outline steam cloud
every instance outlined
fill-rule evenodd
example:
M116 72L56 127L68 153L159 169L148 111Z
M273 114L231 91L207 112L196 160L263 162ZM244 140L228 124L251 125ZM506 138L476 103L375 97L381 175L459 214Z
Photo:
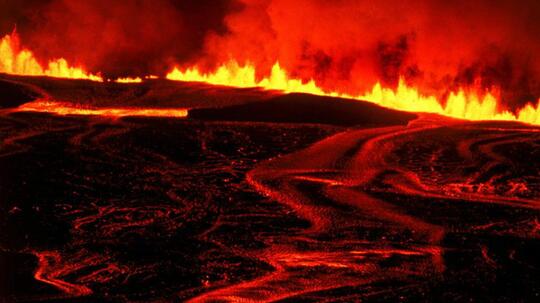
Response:
M93 72L101 71L107 75L162 74L176 64L183 66L199 64L209 69L229 60L254 63L264 75L277 60L295 76L305 79L313 78L325 88L357 93L363 92L378 81L394 86L401 76L428 92L443 94L458 86L469 85L485 88L498 86L509 107L514 108L526 101L535 101L540 95L540 1L480 0L455 1L339 0L224 0L216 1L130 0L115 2L103 0L73 1L64 0L38 1L0 1L2 12L1 30L10 31L16 22L24 43L33 47L40 58L65 57L71 62L81 63Z

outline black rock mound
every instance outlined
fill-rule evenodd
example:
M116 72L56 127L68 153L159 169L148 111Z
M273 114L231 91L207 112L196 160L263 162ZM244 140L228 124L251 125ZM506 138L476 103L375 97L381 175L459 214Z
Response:
M40 95L37 91L26 85L15 82L0 79L0 108L4 109L7 108L13 108L36 99L40 97Z
M416 118L415 114L401 112L384 108L367 102L330 97L319 96L306 94L295 93L273 97L266 101L250 103L219 108L207 108L190 110L189 117L193 119L217 121L241 121L287 123L302 123L325 124L341 126L372 125L402 125Z

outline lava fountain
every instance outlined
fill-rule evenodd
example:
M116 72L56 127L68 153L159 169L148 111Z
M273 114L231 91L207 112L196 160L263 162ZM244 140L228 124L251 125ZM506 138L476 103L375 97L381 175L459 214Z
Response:
M374 85L372 89L360 95L353 95L338 91L328 91L322 88L313 80L306 81L289 77L288 72L281 67L279 63L274 64L269 75L261 79L257 78L257 68L252 64L241 65L234 60L220 66L213 72L204 73L196 66L182 70L175 68L165 76L170 80L192 82L202 82L210 84L237 87L260 87L264 89L281 91L285 93L303 93L368 101L388 108L412 112L434 113L456 118L471 120L497 120L518 121L533 124L540 124L540 99L537 105L528 104L515 113L502 109L497 96L497 90L487 91L482 91L472 88L461 88L450 93L444 101L433 95L422 94L418 88L408 85L405 78L401 77L396 88L385 87L379 82ZM17 75L38 76L44 76L73 79L83 79L95 81L104 81L99 73L95 75L87 72L81 67L73 67L63 58L49 61L46 67L42 67L31 51L21 47L17 33L3 37L0 41L0 72ZM114 80L119 83L140 83L144 80L140 77L125 77Z
M304 93L325 96L329 96L367 101L389 108L411 112L419 112L434 113L456 118L471 120L499 120L518 121L533 124L540 124L540 98L536 107L530 104L520 110L515 114L501 109L495 92L486 91L480 92L464 88L450 93L444 103L435 96L423 95L417 88L407 85L404 78L400 78L397 88L382 87L381 83L376 83L371 90L361 95L356 96L334 91L326 91L317 85L313 79L305 83L300 79L289 78L287 73L277 62L272 68L270 76L257 81L256 74L256 66L250 65L240 66L235 60L221 66L214 73L201 73L197 67L189 68L182 71L176 68L167 75L167 79L182 81L194 81L220 85L240 87L260 87L271 90L278 90L288 93Z
M78 79L83 79L95 81L103 81L101 76L88 73L83 68L70 66L68 62L62 58L52 60L44 67L38 62L31 51L20 46L20 42L17 33L4 36L0 41L0 72L9 74L33 76L46 76L59 78Z

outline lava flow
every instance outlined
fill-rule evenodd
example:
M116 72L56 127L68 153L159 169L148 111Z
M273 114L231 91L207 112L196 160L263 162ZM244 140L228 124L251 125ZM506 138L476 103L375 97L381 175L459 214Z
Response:
M427 114L416 115L384 109L365 102L293 94L267 97L251 103L197 112L197 119L103 119L99 116L81 117L0 111L1 221L4 236L0 240L0 259L7 272L30 276L33 280L15 280L16 287L0 287L0 295L16 302L30 297L45 302L63 298L78 302L98 301L125 302L156 301L229 302L322 301L332 299L347 301L421 301L427 299L444 303L458 296L468 298L500 297L512 301L533 298L538 291L538 258L540 190L538 158L539 128L513 122L470 122ZM252 117L260 111L298 115L288 109L303 99L329 116L328 103L335 107L346 104L345 111L324 122L335 126L313 123L248 122L204 121L206 115L231 112ZM351 128L338 126L348 110L357 114ZM213 94L227 88L207 86ZM37 105L48 106L37 101L22 105L29 107ZM66 105L52 104L53 111Z
M134 108L113 108L109 107L105 108L97 108L77 106L69 103L65 103L43 100L37 100L32 102L26 103L13 110L17 112L38 112L51 113L59 115L79 115L84 116L88 115L95 116L121 117L132 116L163 117L180 118L184 118L188 116L188 110L179 108Z
M478 218L455 225L452 221L459 220L460 212L451 208L485 207L489 208L528 209L537 214L540 209L540 189L533 176L538 167L525 174L516 174L512 171L498 172L495 167L512 163L516 168L527 163L513 158L507 149L518 142L526 146L535 146L540 133L537 128L523 128L517 125L460 123L456 121L434 121L427 115L405 126L363 130L353 130L335 135L317 143L305 150L260 164L248 174L248 180L260 193L288 206L310 223L310 227L296 232L285 239L269 237L268 248L256 252L255 256L271 264L274 270L256 279L209 292L196 298L191 302L273 302L285 299L304 301L317 300L327 294L340 294L352 289L366 289L346 298L354 302L397 292L399 288L378 288L378 284L395 283L406 288L418 287L418 281L437 280L455 270L456 265L444 256L451 254L446 250L455 250L451 234L466 234L485 225L471 221L496 220L492 218ZM503 222L484 227L494 232L507 234L532 233L531 237L538 238L535 219L529 218L525 227L513 226ZM483 246L477 251L484 259L474 266L482 264L499 267L488 255L498 254L497 249ZM452 165L452 171L448 171L446 163L453 158L462 165ZM460 186L453 186L452 180L463 180ZM447 209L447 214L431 211ZM499 260L514 257L498 255ZM517 193L515 183L523 185ZM473 247L479 244L468 243Z

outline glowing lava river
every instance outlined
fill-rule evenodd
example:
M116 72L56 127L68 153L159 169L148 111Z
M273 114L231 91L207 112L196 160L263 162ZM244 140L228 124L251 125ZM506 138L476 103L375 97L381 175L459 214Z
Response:
M299 94L284 95L249 89L233 89L156 80L133 84L110 83L104 88L93 88L94 99L122 100L129 95L131 113L103 108L95 101L91 111L74 113L65 101L92 84L77 81L54 84L65 89L53 90L45 78L24 80L44 90L50 100L62 100L62 104L28 101L0 113L0 267L0 297L2 302L293 302L531 302L540 299L540 128L515 122L471 122L427 114L400 113L363 102ZM164 100L163 91L185 101L149 109L145 104L155 95ZM200 104L226 100L226 104L207 109ZM20 89L9 84L6 88L14 97Z

